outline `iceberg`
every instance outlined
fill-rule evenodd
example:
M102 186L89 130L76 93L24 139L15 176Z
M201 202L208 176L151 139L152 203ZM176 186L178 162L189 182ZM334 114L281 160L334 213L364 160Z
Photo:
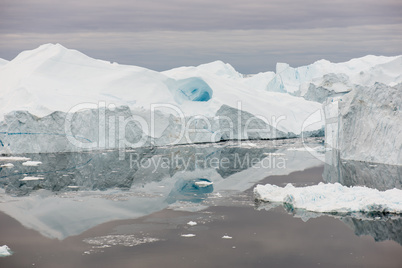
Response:
M36 49L22 52L15 58L0 68L0 128L0 154L63 152L142 147L142 146L214 142L229 139L258 139L292 137L300 135L306 131L318 131L324 126L324 122L303 130L303 121L313 113L322 110L321 104L286 94L255 89L252 83L242 82L245 78L230 65L219 61L192 67L182 67L162 72L158 72L135 66L121 65L91 58L75 50L68 49L59 44L45 44ZM237 132L227 134L227 112L231 112L229 126ZM244 134L243 127L253 128L253 134ZM255 131L255 126L260 127L259 131Z
M302 187L295 187L291 184L287 184L285 187L281 187L269 184L265 185L257 185L254 189L255 199L267 202L271 202L282 203L291 208L303 209L309 211L325 213L344 213L359 212L368 213L372 212L402 214L402 190L394 189L383 191L366 187L358 186L350 187L344 186L338 183L331 184L319 183L318 185Z
M327 96L335 96L340 93L348 92L357 85L370 86L377 82L384 83L391 86L396 84L402 82L402 56L390 57L368 55L364 57L350 60L351 61L340 63L332 63L326 60L320 60L310 65L294 68L285 63L278 63L276 67L276 74L268 84L266 88L268 91L279 92L286 92L290 94L303 97L309 100L324 102Z
M368 87L359 86L347 94L342 97L329 100L324 104L324 109L326 116L326 143L331 147L340 151L340 159L395 165L402 165L402 116L401 112L402 108L402 83L392 87L379 83L375 83L375 85Z
M402 81L402 57L367 56L342 63L332 63L323 59L310 65L294 68L284 63L277 63L276 73L266 72L253 75L244 75L236 71L230 64L219 61L193 66L176 68L162 72L158 72L136 66L122 65L91 58L75 50L68 49L59 44L46 44L32 50L22 52L10 62L1 61L0 70L0 154L75 152L90 150L123 149L151 146L216 142L228 140L271 139L318 136L328 133L326 142L336 149L348 140L338 135L338 109L334 102L352 95L370 102L366 95L373 96L377 93L369 93L382 82L384 86L380 90L390 91L386 87L397 88ZM394 144L399 151L398 140L392 145L388 140L377 160L370 152L364 157L354 150L354 146L344 146L349 150L342 156L350 159L369 161L384 161L387 152ZM396 128L392 127L391 131L387 131L386 137L393 136L400 140ZM401 163L394 150L388 164ZM313 124L305 124L317 114L322 114L324 109L325 114ZM375 136L374 148L383 141L384 137ZM398 121L400 116L398 112L393 111L392 117ZM374 108L365 112L365 116L371 116ZM393 103L398 107L398 98ZM383 96L385 102L391 98ZM366 135L371 127L366 127ZM328 118L328 109L332 109Z

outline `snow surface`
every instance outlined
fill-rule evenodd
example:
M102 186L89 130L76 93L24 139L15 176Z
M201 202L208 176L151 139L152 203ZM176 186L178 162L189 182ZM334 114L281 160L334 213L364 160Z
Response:
M0 246L0 257L6 257L12 255L12 251L11 250L7 245L2 245L4 246Z
M385 191L381 191L371 188L358 186L352 187L342 186L340 183L330 184L319 183L318 185L302 187L295 187L291 184L287 184L285 187L281 187L269 184L265 185L257 185L254 189L255 198L262 201L269 202L284 203L292 208L304 209L308 211L327 213L371 212L392 213L398 214L402 213L402 190L397 189L393 189Z
M0 68L6 65L9 61L4 59L0 58Z

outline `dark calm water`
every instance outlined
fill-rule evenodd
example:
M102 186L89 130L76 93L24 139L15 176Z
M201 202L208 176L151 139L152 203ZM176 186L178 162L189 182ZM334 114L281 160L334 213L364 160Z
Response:
M252 193L253 186L258 183L269 183L283 186L290 182L298 186L312 185L321 182L339 182L345 185L366 185L383 190L401 186L401 169L397 167L333 160L325 162L304 151L291 150L300 146L297 140L275 142L255 142L247 146L226 143L214 146L210 145L136 150L127 153L125 160L119 160L117 152L70 154L25 155L32 160L43 162L36 167L22 165L23 161L13 161L14 168L1 168L0 219L0 245L8 245L14 252L12 256L0 258L0 267L250 267L341 267L402 267L402 220L400 216L362 216L357 218L306 213L301 211L287 211L281 206L256 203ZM31 181L22 181L27 176L35 176L42 179ZM312 147L317 146L317 140L311 140ZM198 225L188 225L192 220Z

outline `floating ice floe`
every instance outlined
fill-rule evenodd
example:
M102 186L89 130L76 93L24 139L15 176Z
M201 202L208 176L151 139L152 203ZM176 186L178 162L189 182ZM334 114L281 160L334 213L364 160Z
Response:
M43 163L39 161L28 161L23 163L22 164L22 165L27 166L37 166Z
M32 159L24 157L8 156L2 156L4 157L0 157L0 161L28 161Z
M197 222L191 221L190 221L186 224L192 226L198 225L197 224Z
M193 234L181 234L181 237L190 238L190 237L194 237L197 235Z
M138 245L160 241L158 238L146 237L139 238L133 235L121 234L123 235L109 235L90 238L85 239L82 241L92 246L92 249L83 253L85 254L89 254L93 253L102 252L102 249L109 248L113 246L118 246L133 247Z
M0 246L0 257L5 257L10 256L12 255L12 251L11 250L7 245L2 245L4 246Z
M45 178L41 177L32 177L29 176L25 177L19 181L31 181L42 180Z
M213 184L213 182L207 181L199 181L195 182L195 186L196 185L200 187L205 187L209 186Z
M7 164L0 165L0 167L5 168L12 168L15 166L11 163L7 163Z
M390 213L398 214L402 213L402 190L394 189L384 191L380 191L376 189L358 186L350 187L342 186L340 183L330 184L321 183L317 185L302 187L295 187L291 184L287 184L285 187L281 187L269 184L265 185L257 185L254 189L254 194L256 199L267 202L282 203L286 204L290 208L304 209L308 211L327 213L373 212Z

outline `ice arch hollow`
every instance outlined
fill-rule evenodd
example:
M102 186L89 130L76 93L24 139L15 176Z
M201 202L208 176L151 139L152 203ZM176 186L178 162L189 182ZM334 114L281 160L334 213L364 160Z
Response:
M191 78L183 79L177 82L177 90L175 94L177 99L181 101L182 100L196 101L203 102L209 101L212 97L213 91L209 85L203 80L200 78L195 77Z

